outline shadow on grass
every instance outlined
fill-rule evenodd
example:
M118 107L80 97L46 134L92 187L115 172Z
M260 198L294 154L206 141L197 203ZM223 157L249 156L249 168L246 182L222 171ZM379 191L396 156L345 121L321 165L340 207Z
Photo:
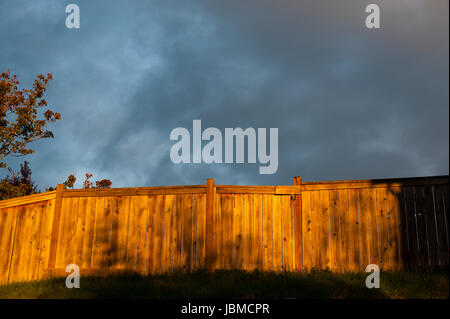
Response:
M214 299L227 298L305 298L309 299L346 298L370 299L387 298L448 298L449 281L448 270L417 273L381 273L380 289L368 289L365 285L366 273L355 273L337 274L325 271L316 271L300 273L270 273L233 271L181 273L174 273L167 275L142 276L133 274L112 275L101 277L81 277L79 289L68 289L65 285L65 278L57 278L34 282L12 284L5 286L0 286L0 298L148 298L155 299L210 298Z

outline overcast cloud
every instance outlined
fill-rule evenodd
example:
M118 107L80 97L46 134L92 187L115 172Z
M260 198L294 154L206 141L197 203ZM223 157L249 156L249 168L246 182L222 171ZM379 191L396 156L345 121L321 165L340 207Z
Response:
M449 31L448 0L346 1L229 0L101 1L74 0L81 10L81 29L67 29L65 7L71 1L12 1L0 0L0 71L11 70L27 88L37 74L51 72L54 77L47 94L50 109L62 113L62 120L50 126L56 138L34 143L35 155L7 161L15 169L25 159L30 161L34 179L41 190L61 182L71 173L78 175L77 187L81 187L84 173L92 172L95 179L110 178L114 187L196 184L204 184L207 177L215 179L217 184L291 184L294 176L300 175L306 181L438 175L449 173ZM259 164L172 164L169 153L174 142L169 139L170 131L178 126L192 129L193 119L201 119L203 128L216 127L223 131L227 127L277 127L279 131L279 164L277 174L258 175ZM365 28L365 5L376 2L381 7L381 30Z

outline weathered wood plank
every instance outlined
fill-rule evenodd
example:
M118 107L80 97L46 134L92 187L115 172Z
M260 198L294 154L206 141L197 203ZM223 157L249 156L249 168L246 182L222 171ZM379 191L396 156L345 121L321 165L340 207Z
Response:
M289 195L281 195L281 212L281 220L282 242L282 269L288 271L292 270L292 239L291 216L291 211L292 207Z
M324 235L322 227L322 212L320 198L320 191L311 192L311 203L310 201L311 209L312 220L313 248L313 253L314 257L313 262L314 268L318 269L322 269L323 262L324 248L322 244L322 239Z
M234 230L233 217L234 213L233 208L233 195L229 194L224 194L221 196L222 218L222 229L223 237L222 248L221 252L223 257L223 269L230 270L232 269L234 252Z
M214 207L212 228L214 232L211 236L212 240L211 255L211 269L214 270L220 269L221 265L221 226L220 228L221 222L221 206L220 206L222 194L218 194L214 191L214 204L210 207Z
M426 228L427 233L428 253L428 261L430 266L433 267L438 266L439 262L438 261L438 239L436 229L437 231L437 226L435 222L434 213L433 195L431 186L425 186L423 190L424 194L424 217Z
M198 203L198 232L197 236L198 244L198 269L206 269L206 234L207 230L206 221L206 195L202 194L197 195Z
M415 196L415 191L413 187L408 187L404 189L404 193L406 198L406 215L408 219L408 228L410 241L411 255L411 263L410 265L412 270L418 269L420 264L419 257L419 249L418 230L416 209Z
M439 185L433 188L433 198L435 205L435 216L437 225L438 243L439 244L438 251L439 265L448 265L449 259L449 250L447 238L448 234L447 221L445 214L445 199L448 195L443 186Z
M43 228L45 223L46 207L47 202L40 202L36 207L36 218L34 232L32 238L33 243L32 246L30 266L28 277L29 280L37 280L39 277L39 267L41 262L40 258L43 234Z
M85 236L86 222L86 216L88 200L87 198L80 198L78 205L78 213L75 232L75 241L74 250L75 248L74 257L74 263L80 267L84 267L83 262L83 249Z
M53 227L52 242L50 250L49 267L50 269L55 268L64 268L68 265L65 265L65 251L67 239L67 235L71 229L69 228L70 222L70 215L68 212L71 203L71 199L62 199L60 204L59 213L58 212L58 197L56 200L54 222ZM53 251L55 252L55 256L52 258ZM56 229L57 234L55 237L55 230Z
M214 249L215 245L214 230L215 220L214 216L216 211L215 205L217 196L215 192L216 188L215 188L213 179L207 179L206 190L206 218L205 222L206 228L205 250L206 266L208 270L213 270L215 263L215 253Z
M402 256L402 252L404 249L403 245L404 243L402 239L404 229L402 219L401 207L402 195L402 189L399 187L394 187L389 190L388 196L388 200L390 207L390 230L392 247L391 260L391 266L394 271L399 271L404 269L404 265Z
M360 249L361 263L360 267L360 271L365 271L366 266L370 264L370 234L369 217L367 195L367 188L363 189L358 189L357 192L358 206L358 210L360 230L360 242L361 244Z
M274 267L274 271L281 271L283 266L283 241L282 218L282 211L283 213L282 204L282 196L272 196L273 210L273 238L274 254L273 261Z
M175 228L176 233L174 239L174 256L173 261L174 267L174 271L181 271L181 261L183 233L182 234L183 220L183 200L182 195L177 195L176 202L176 213L175 217L176 223L176 230ZM206 220L206 215L205 218Z
M128 262L128 234L130 214L130 197L116 197L116 207L114 211L118 212L117 221L117 259L115 267L117 269L126 269ZM95 215L95 210L93 210L93 215ZM117 215L116 213L113 215Z
M68 212L65 213L70 217L66 219L66 226L68 227L66 235L67 235L66 239L65 258L64 257L65 262L65 266L75 263L75 238L78 219L79 198L71 198L70 204L68 207Z
M233 196L234 200L233 204L234 218L234 248L235 246L234 253L235 255L234 268L243 269L244 263L244 227L243 210L244 200L242 194L236 194Z
M302 234L302 240L303 268L306 270L310 270L314 267L313 250L313 241L312 216L311 195L311 191L306 191L302 193L302 225L303 229Z
M380 242L379 240L380 248L380 268L383 270L389 270L389 255L390 251L389 236L389 231L387 215L387 194L385 188L378 188L377 191L378 215L379 228L379 232Z
M423 268L429 268L428 255L428 242L425 217L424 208L424 200L423 187L414 187L414 195L416 206L416 216L418 236L419 246L419 251L418 249L419 257L419 265Z
M148 196L147 207L147 232L146 230L147 235L146 264L146 274L150 274L155 272L155 266L156 262L154 260L155 241L154 240L156 232L155 222L156 216L156 196L152 195L153 196ZM120 244L120 239L119 242Z
M380 257L381 253L380 242L380 237L379 233L380 227L378 217L378 208L379 204L377 200L378 198L375 188L366 188L367 204L368 225L369 235L369 253L368 255L370 264L375 264L379 266L381 265L381 259Z
M92 249L91 264L91 268L102 268L104 265L104 255L106 251L106 244L108 236L107 227L107 220L105 215L104 204L104 198L103 197L99 198L96 198L95 212L94 237ZM67 199L63 200L66 201Z
M322 241L321 242L322 258L320 264L320 268L330 270L331 268L332 255L331 246L331 237L330 214L329 210L330 206L329 191L328 190L324 191L319 191L319 203L318 205L320 209L320 220Z
M13 250L8 282L14 282L26 280L26 276L24 276L23 271L25 260L27 253L27 236L29 229L30 221L29 214L27 214L28 206L20 206L18 213L18 219L16 227Z
M135 199L135 215L134 217L136 224L135 228L136 232L136 271L142 274L145 274L146 264L145 256L146 252L146 238L147 223L148 205L148 196L137 196Z
M353 271L359 271L361 268L361 259L360 244L361 240L360 235L360 222L358 214L358 209L357 193L357 189L348 189L349 201L350 231L350 257L351 255L350 263L350 269Z
M120 253L119 248L119 238L120 230L119 225L120 211L121 197L108 197L109 204L111 211L111 235L109 251L110 267L112 269L117 269L119 264L119 257ZM145 267L145 260L144 265ZM89 200L89 198L86 199Z
M263 253L264 265L263 267L264 271L273 271L273 210L272 203L273 195L263 194L263 221L264 225L263 232L264 235L263 240L263 248L264 252Z
M192 257L192 230L191 228L193 224L193 205L192 201L193 199L192 195L183 195L183 237L181 261L182 269L184 271L188 271L191 269Z
M174 235L172 229L176 227L174 223L176 217L174 216L176 209L176 195L167 195L165 201L165 206L164 239L164 247L163 251L164 255L164 272L173 272L174 268L173 263L173 239Z
M40 262L38 270L38 278L42 278L43 272L44 269L48 268L49 257L50 253L50 248L52 235L52 231L54 214L54 208L56 199L47 201L45 208L45 219L43 227L43 232L41 244Z
M154 235L152 241L153 252L152 253L152 265L153 273L159 273L163 272L163 256L164 226L164 209L165 195L157 195L156 197L155 210L153 214L154 219L153 220L154 230L155 228Z
M302 270L303 261L302 258L302 233L303 229L302 224L302 198L301 185L302 181L301 177L297 176L294 179L294 185L300 187L299 193L294 195L293 219L294 223L293 228L294 226L294 249L295 257L294 255L295 265L295 269L298 271Z
M198 199L198 195L194 193L193 198L193 223L191 231L192 233L192 256L191 271L192 271L196 270L198 266L198 204L199 206Z
M339 205L341 221L341 253L342 271L348 271L352 270L351 245L351 223L352 223L350 214L349 209L349 190L343 189L338 191Z
M11 207L7 208L2 208L0 214L1 222L0 227L2 231L0 233L0 247L2 255L2 258L0 258L0 283L4 284L8 283L9 279L12 258L13 256L13 250L15 242L15 237L19 216L19 207Z
M331 269L336 272L342 272L341 251L341 237L342 235L340 229L340 218L339 201L338 194L337 190L330 190L330 205L331 227L331 239L332 261L332 265Z
M254 250L255 268L261 271L263 270L263 220L262 216L263 212L262 202L263 198L262 199L262 194L255 194L254 197Z

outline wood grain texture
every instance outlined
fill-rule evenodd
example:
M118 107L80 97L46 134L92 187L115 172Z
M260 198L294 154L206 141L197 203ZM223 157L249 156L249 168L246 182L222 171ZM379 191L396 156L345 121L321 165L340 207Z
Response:
M60 186L56 192L0 202L0 283L35 280L64 269L70 262L79 265L84 272L104 273L118 271L131 271L143 274L210 269L234 269L272 271L293 271L317 269L330 269L336 272L363 271L368 264L375 264L388 271L414 270L448 264L449 237L448 176L435 178L309 183L291 186L249 186L215 185L212 179L206 185L171 187L120 189L109 191L64 190Z

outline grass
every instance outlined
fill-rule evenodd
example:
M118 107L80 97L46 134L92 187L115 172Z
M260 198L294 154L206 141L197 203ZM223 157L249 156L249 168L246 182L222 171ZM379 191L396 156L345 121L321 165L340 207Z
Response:
M401 272L397 273L381 272L380 277L380 289L368 289L365 285L366 273L353 273L337 274L326 271L318 271L299 273L270 273L234 271L220 271L212 273L198 272L187 274L178 273L167 275L142 276L136 275L113 275L102 277L80 277L80 289L68 289L65 285L65 278L56 278L33 282L11 284L0 287L0 298L150 298L154 299L207 298L327 298L377 298L449 298L449 277L448 268L429 272L411 273Z

